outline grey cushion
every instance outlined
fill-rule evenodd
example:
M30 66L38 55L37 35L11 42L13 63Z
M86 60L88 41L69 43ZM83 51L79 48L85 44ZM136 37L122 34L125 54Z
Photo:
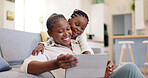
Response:
M13 65L11 70L2 72L0 72L0 78L54 78L54 77L50 72L46 72L39 75L35 75L23 73L20 69L20 66L22 65Z
M0 56L0 72L5 71L11 69L10 65Z
M2 55L1 49L1 45L0 47L0 57L2 57L2 56L1 53Z
M20 31L7 29L1 28L0 29L0 42L2 54L3 58L11 65L13 65L22 64L24 60L25 59L29 56L30 56L33 49L37 46L38 42L42 41L41 40L41 37L39 33L32 33Z
M4 71L6 72L1 72L0 74L0 78L54 78L52 74L48 72L43 73L39 75L35 75L29 74L24 73L15 71Z
M103 49L99 48L92 48L92 49L96 55L97 54L100 53L104 53Z

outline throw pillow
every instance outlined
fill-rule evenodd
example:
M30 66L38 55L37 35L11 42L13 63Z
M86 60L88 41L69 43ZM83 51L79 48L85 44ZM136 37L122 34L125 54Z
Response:
M10 65L1 57L0 58L0 72L5 71L11 69Z
M48 34L45 32L41 32L42 41L44 42L48 42L47 41L49 38Z

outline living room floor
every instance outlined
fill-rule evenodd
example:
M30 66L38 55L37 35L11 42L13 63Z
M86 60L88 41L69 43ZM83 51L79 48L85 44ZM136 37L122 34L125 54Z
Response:
M147 70L145 76L144 74L145 78L148 78L148 67L147 65ZM144 67L138 67L143 74L144 71Z

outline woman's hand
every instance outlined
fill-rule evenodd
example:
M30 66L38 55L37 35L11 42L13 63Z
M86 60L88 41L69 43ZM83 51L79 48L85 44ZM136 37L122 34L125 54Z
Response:
M77 57L73 57L73 55L72 54L68 54L66 55L62 54L58 56L57 59L56 63L59 68L61 68L65 69L77 66L78 61L79 62Z
M32 51L32 55L36 55L37 54L38 55L40 51L42 55L44 51L44 45L41 43L39 43L37 47Z
M108 78L110 75L113 74L113 70L114 70L114 64L110 64L111 60L108 60L107 66L106 67L105 75L104 78ZM109 65L110 64L110 65Z

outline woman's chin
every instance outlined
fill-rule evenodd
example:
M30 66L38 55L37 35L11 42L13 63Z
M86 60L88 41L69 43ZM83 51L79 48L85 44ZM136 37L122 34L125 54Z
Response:
M64 45L68 45L72 42L69 40L63 40L62 43Z
M66 44L62 44L67 47L70 46L70 43L64 43Z

